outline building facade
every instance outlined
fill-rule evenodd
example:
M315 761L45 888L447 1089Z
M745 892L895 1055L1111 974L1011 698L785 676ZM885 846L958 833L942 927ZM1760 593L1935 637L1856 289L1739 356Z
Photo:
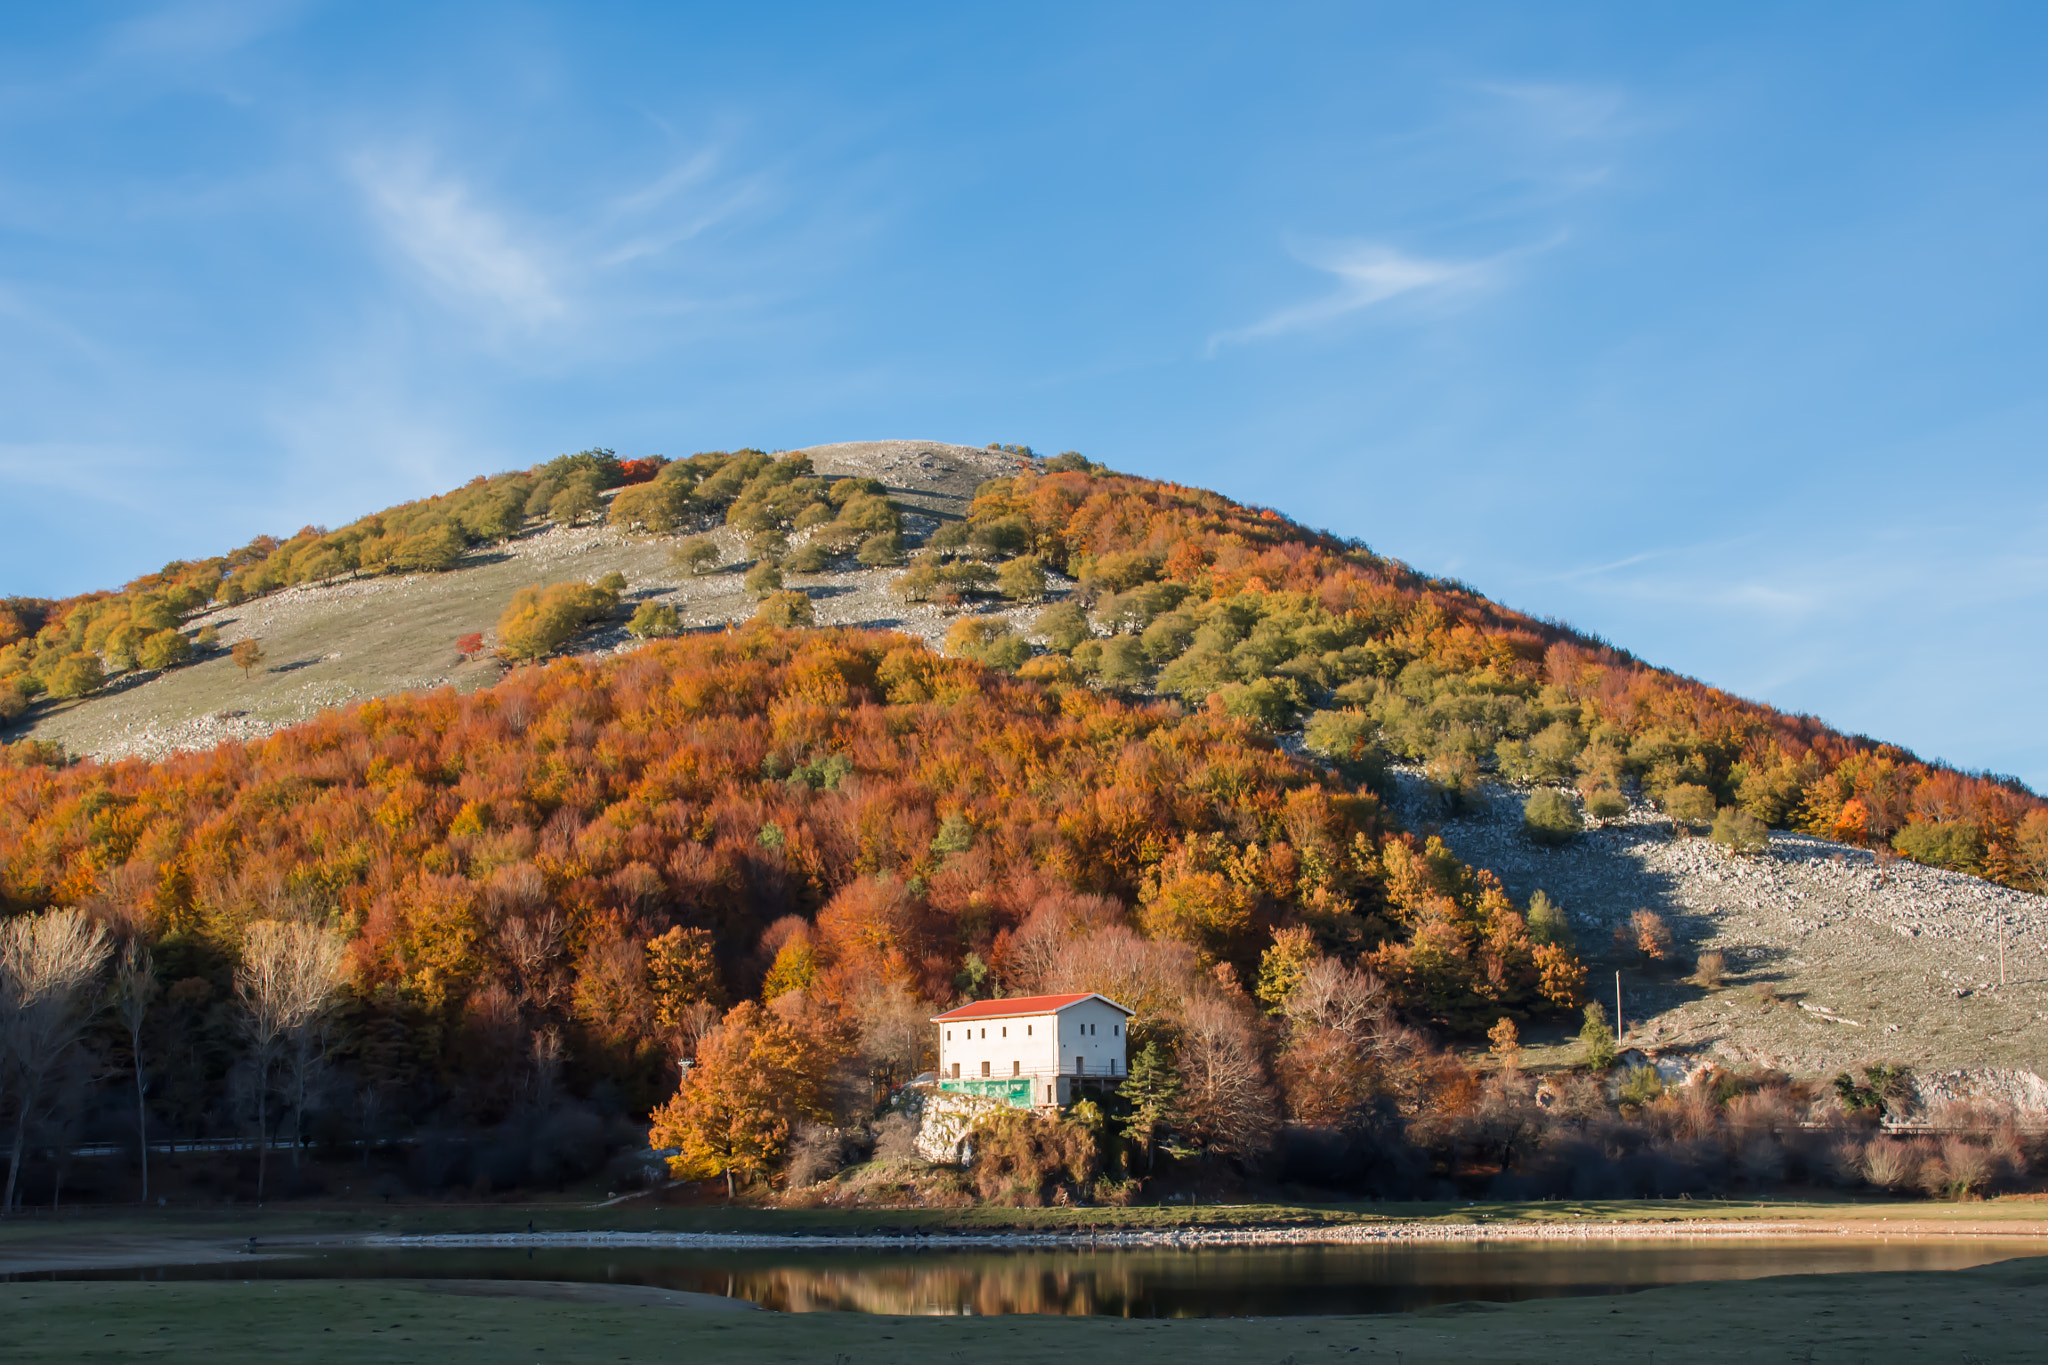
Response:
M1127 1075L1127 1022L1133 1012L1097 993L1073 993L976 1002L934 1017L939 1030L939 1088L997 1099L1019 1108L1060 1107L1091 1091L1113 1088Z

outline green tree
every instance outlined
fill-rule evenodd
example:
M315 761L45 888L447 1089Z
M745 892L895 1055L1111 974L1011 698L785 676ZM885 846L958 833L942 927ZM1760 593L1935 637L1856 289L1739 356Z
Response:
M762 600L753 618L756 622L780 629L808 627L815 623L814 607L808 595L799 591L785 590L771 593Z
M1666 789L1661 799L1666 811L1674 820L1690 825L1708 824L1714 820L1716 813L1716 803L1712 791L1698 784L1680 783Z
M784 586L784 580L780 568L774 561L765 559L758 562L745 576L744 587L748 593L758 599L767 597L782 590Z
M708 537L694 537L685 541L672 552L670 558L671 566L691 576L699 576L709 572L716 567L722 555L714 539Z
M565 483L549 502L547 511L550 518L567 525L572 525L596 515L603 503L595 480L576 478Z
M1170 1055L1155 1041L1147 1041L1131 1061L1129 1075L1119 1089L1130 1110L1120 1127L1121 1136L1137 1145L1144 1154L1148 1171L1152 1169L1155 1146L1179 1119L1179 1100L1184 1083Z
M1553 945L1570 950L1574 948L1574 939L1564 908L1554 901L1543 890L1537 889L1530 897L1526 919L1531 941L1539 945Z
M1744 809L1732 806L1723 808L1714 816L1711 835L1713 842L1723 845L1736 854L1754 854L1767 852L1770 846L1768 826Z
M62 700L81 698L99 689L105 681L105 675L99 657L88 652L80 651L69 654L58 663L47 679L47 691L51 697Z
M1604 1072L1613 1066L1618 1055L1615 1036L1599 1003L1595 1002L1586 1005L1583 1024L1578 1036L1580 1043L1586 1048L1588 1064L1595 1070Z
M194 652L192 642L177 630L164 630L145 638L140 649L140 662L144 668L161 671L179 666L190 661Z
M1039 601L1046 595L1047 581L1042 561L1037 555L1025 555L1006 563L998 574L998 587L1003 596L1014 601Z
M1563 792L1547 788L1533 793L1525 803L1523 815L1525 832L1534 841L1549 845L1561 845L1568 842L1580 832L1583 823L1576 805Z
M880 531L864 539L857 554L858 562L867 567L884 567L902 563L904 553L903 540L899 531Z
M681 627L680 617L674 608L670 605L650 601L639 604L627 627L629 632L643 639L670 638L680 633Z
M501 651L509 658L522 661L542 658L558 649L582 627L609 616L618 607L618 593L602 586L576 582L554 584L543 591L537 584L519 590L499 620L496 631Z
M1028 643L1014 634L1007 619L968 616L956 621L948 630L945 640L945 652L950 656L972 659L990 667L1014 670L1031 655Z
M1319 956L1311 931L1305 926L1292 926L1275 930L1272 942L1262 956L1255 994L1266 1005L1268 1014L1280 1014L1286 1000Z

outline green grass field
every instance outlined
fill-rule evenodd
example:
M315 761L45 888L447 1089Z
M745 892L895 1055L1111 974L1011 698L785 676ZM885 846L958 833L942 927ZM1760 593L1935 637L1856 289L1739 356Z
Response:
M1352 1359L1397 1362L1521 1362L1525 1365L1717 1361L1876 1362L1903 1360L1995 1362L2040 1360L2048 1337L2048 1260L2019 1260L1972 1270L1927 1274L1809 1276L1680 1286L1609 1298L1552 1299L1506 1306L1460 1304L1409 1315L1177 1321L1042 1317L930 1318L694 1311L658 1303L575 1303L511 1297L467 1297L415 1281L0 1284L0 1355L11 1361L199 1360L221 1365L249 1362L685 1361L780 1362L832 1365L911 1360L986 1365L1095 1359L1297 1365Z

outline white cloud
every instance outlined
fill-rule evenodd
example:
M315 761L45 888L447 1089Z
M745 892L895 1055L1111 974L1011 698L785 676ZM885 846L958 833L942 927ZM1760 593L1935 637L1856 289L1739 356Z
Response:
M1415 257L1376 243L1357 241L1314 250L1296 250L1296 258L1335 277L1336 289L1320 298L1284 308L1249 326L1218 333L1209 340L1208 353L1213 355L1221 345L1269 339L1322 326L1344 317L1406 295L1471 286L1478 282L1488 267L1488 262L1461 262Z
M434 172L423 157L364 154L357 156L350 166L376 220L394 246L422 272L449 293L497 314L501 320L529 329L560 318L568 311L540 250L516 241L514 230L504 217L478 202L461 181Z

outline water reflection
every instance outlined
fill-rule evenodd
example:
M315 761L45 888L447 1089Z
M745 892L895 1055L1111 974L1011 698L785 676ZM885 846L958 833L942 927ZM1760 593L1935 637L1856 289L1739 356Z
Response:
M2048 1255L2048 1241L2029 1239L1759 1239L1413 1244L1188 1250L1033 1250L982 1252L857 1249L790 1252L681 1249L349 1250L223 1266L164 1267L149 1278L483 1278L588 1281L646 1285L744 1298L781 1312L843 1311L900 1315L1041 1314L1147 1317L1270 1316L1399 1312L1466 1300L1502 1301L1619 1292L1681 1282L1792 1274L1957 1269L2025 1255ZM72 1277L134 1278L135 1270Z

